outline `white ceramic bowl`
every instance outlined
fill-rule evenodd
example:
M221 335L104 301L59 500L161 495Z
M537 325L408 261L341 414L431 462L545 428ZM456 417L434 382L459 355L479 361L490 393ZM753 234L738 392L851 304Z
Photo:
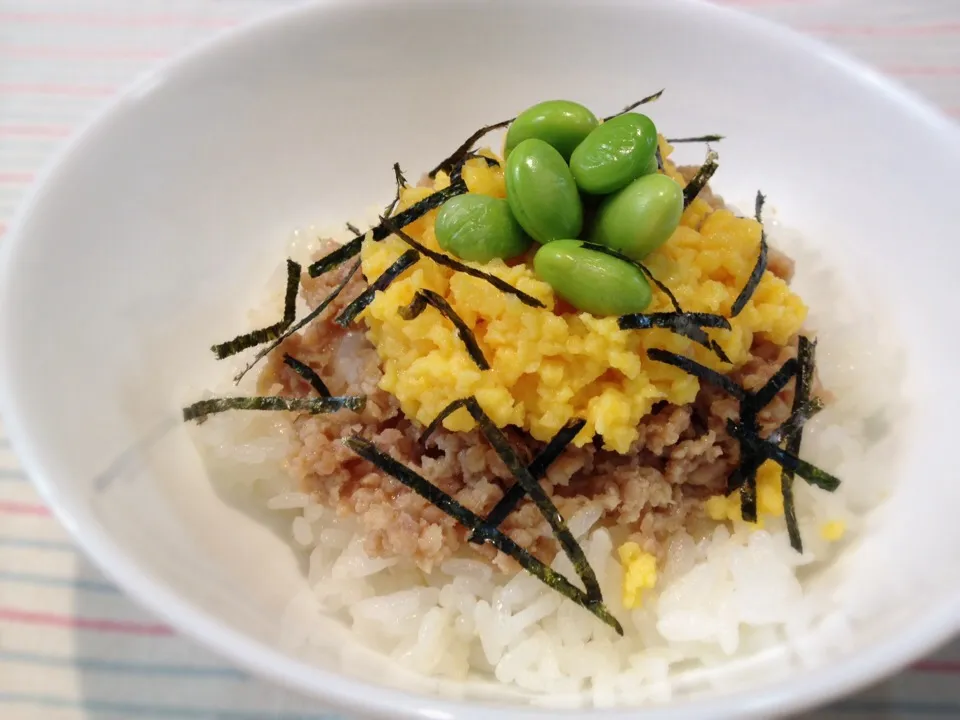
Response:
M185 383L198 386L215 371L206 348L243 317L297 225L345 218L391 195L391 162L419 173L482 123L499 120L544 97L571 97L604 111L662 86L669 90L656 109L659 124L677 135L725 132L718 185L725 196L744 199L761 186L774 201L783 220L829 251L859 293L893 302L888 318L875 333L899 337L905 350L905 378L917 413L896 429L903 446L903 471L891 500L868 521L863 541L846 556L837 591L856 584L875 600L857 609L852 648L826 653L820 665L760 686L732 683L728 690L644 710L596 710L595 717L744 718L796 710L855 689L904 664L952 635L960 619L960 485L952 452L957 435L956 294L960 254L955 238L956 168L960 166L960 134L952 124L880 77L817 44L748 17L690 0L476 1L362 2L333 0L294 10L220 38L138 83L74 141L44 174L4 244L0 284L0 399L13 445L45 497L91 557L128 592L180 629L248 669L358 712L421 718L489 718L493 704L442 699L429 689L393 690L369 669L343 668L333 652L308 664L279 650L276 624L302 573L285 540L215 495L181 429L169 426ZM512 717L547 717L557 713L503 701L496 706Z

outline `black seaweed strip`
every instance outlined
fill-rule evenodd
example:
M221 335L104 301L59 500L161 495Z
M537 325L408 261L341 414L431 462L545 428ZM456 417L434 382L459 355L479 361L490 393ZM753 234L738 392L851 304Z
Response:
M398 314L405 320L413 320L425 311L428 303L425 295L417 292L414 296L413 300L406 306L398 307Z
M462 172L467 161L473 159L483 159L486 163L488 167L494 167L500 164L497 160L475 152L469 152L459 161L456 164L451 171L450 176L451 183L462 182Z
M478 140L487 134L495 130L504 128L511 124L515 118L510 119L482 127L469 136L452 154L442 161L428 173L430 178L435 178L438 172L443 171L449 173L460 159L467 154Z
M736 317L743 309L756 290L766 269L767 264L768 248L765 232L762 226L761 217L762 209L765 198L758 190L756 202L756 220L761 223L761 235L760 246L757 261L746 283L733 304L731 311L731 317Z
M535 298L514 287L497 277L463 264L448 256L425 247L400 229L395 222L396 218L383 219L382 224L413 248L435 262L458 272L462 272L476 278L484 280L501 291L516 296L520 301L529 306L543 308L544 304Z
M594 571L587 560L585 553L569 530L564 519L539 483L520 460L507 439L484 412L474 397L465 398L463 406L468 410L495 451L523 488L526 493L537 506L541 514L551 527L557 540L583 582L590 602L602 602L602 594Z
M359 234L348 242L329 253L312 264L308 268L308 274L314 278L318 277L334 269L351 258L359 254L366 234Z
M603 118L604 122L608 121L620 115L630 112L640 106L657 100L662 96L665 91L665 88L653 94L643 98L627 106L617 113Z
M546 447L537 455L528 467L529 474L539 481L544 477L548 468L560 455L585 425L586 421L581 418L563 427L550 441ZM486 517L485 525L497 528L516 507L526 494L521 484L517 481L498 502ZM471 535L468 539L472 542L483 542L479 536Z
M234 377L235 382L239 383L246 373L284 341L314 319L327 308L330 304L343 290L362 265L359 259L347 273L341 282L317 307L295 324L289 328L268 347L260 351L257 355L239 374Z
M420 289L411 304L399 310L399 314L405 319L410 320L422 313L425 308L426 304L433 306L455 326L458 336L465 346L469 355L480 370L489 370L490 366L483 353L472 331L443 297L428 289Z
M789 418L767 437L767 441L778 445L798 431L802 429L806 422L814 416L824 408L822 401L817 398L810 398L797 409L793 410Z
M683 207L686 209L699 194L719 167L717 160L718 156L716 152L710 150L705 161L696 174L686 186L683 191Z
M785 362L762 388L752 394L749 402L752 404L757 412L766 407L797 373L799 369L799 363L794 357Z
M739 477L741 510L741 517L748 522L757 523L757 493L756 476L760 463L756 457L750 457L742 460L740 466L735 474Z
M660 172L664 172L664 162L662 154L660 147L658 142L655 152L655 156L659 173Z
M296 301L300 283L301 265L287 258L287 276L283 315L281 320L271 326L250 332L223 343L214 345L211 349L218 359L223 359L245 350L275 340L287 328L294 322L296 315Z
M420 260L420 254L414 250L407 250L389 267L364 291L339 314L334 322L342 328L346 328L373 300L377 292L384 290L408 268Z
M707 135L694 137L674 138L667 138L667 142L671 144L705 142L703 143L717 142L722 141L726 136L715 134Z
M348 231L355 235L361 235L361 231L356 226L349 222L346 222L345 225Z
M728 320L722 316L709 313L698 313L694 312L686 313L660 312L656 313L638 313L619 316L618 321L619 329L647 329L655 327L664 328L673 328L685 322L701 327L719 328L729 330L731 327Z
M735 383L729 378L688 358L669 351L657 348L647 350L648 357L652 360L671 365L725 391L734 397L742 401L748 396L745 390Z
M655 277L653 273L645 265L626 256L609 247L600 244L587 241L580 241L583 247L611 256L629 263L638 268L645 276L650 281L662 292L666 295L677 313L684 313L677 299L668 286L667 286Z
M466 405L468 398L456 400L452 402L439 412L425 429L419 439L419 444L424 445L429 438L440 426L443 421L452 414Z
M651 271L646 266L638 262L636 264L651 282L662 292L666 295L677 313L682 313L683 311L677 299L668 286L667 286L655 277Z
M466 184L457 183L434 193L392 217L391 221L393 225L403 227L415 221L427 213L442 205L447 199L467 192ZM309 266L308 271L311 277L317 277L326 273L359 253L366 235L359 235ZM385 228L382 222L369 231L374 241L380 241L389 236L392 231Z
M809 398L813 383L812 381L815 364L816 341L812 342L805 336L801 335L798 341L798 359L799 365L791 417L798 416L809 403ZM783 498L785 518L791 545L799 553L803 552L802 541L796 515L793 492L794 473L784 468L781 475L781 486ZM803 423L802 422L786 436L786 450L792 454L798 456L801 448Z
M284 354L283 360L285 364L311 385L320 397L331 397L331 393L319 375L307 364L288 354Z
M497 549L515 559L523 568L549 587L591 612L602 621L612 627L619 635L623 635L623 629L602 602L594 600L564 577L538 560L497 528L485 527L482 519L421 476L394 459L363 438L355 435L343 440L344 445L355 453L412 490L465 527L474 532L482 528L484 539Z
M276 396L254 396L252 397L236 397L214 398L200 401L183 409L183 419L187 422L193 420L201 422L209 415L232 410L295 411L303 411L313 414L333 412L341 409L362 410L366 401L366 396L345 396L310 398L291 398Z
M618 321L620 329L649 329L654 327L668 329L691 340L715 353L723 362L730 363L729 358L718 344L708 336L703 327L730 329L728 321L721 316L703 313L671 313L641 313L621 316Z
M803 478L808 482L830 492L834 491L840 486L841 481L830 473L816 467L774 444L760 438L753 433L746 430L739 424L728 420L728 427L731 433L752 452L760 454L766 459L772 459L783 468L793 472Z
M716 341L711 339L710 342L710 347L720 360L725 363L732 364L732 362L723 349Z
M386 207L384 213L385 216L390 216L400 202L401 193L403 189L408 184L406 178L405 178L398 162L393 163L393 169L395 177L396 188L395 197Z

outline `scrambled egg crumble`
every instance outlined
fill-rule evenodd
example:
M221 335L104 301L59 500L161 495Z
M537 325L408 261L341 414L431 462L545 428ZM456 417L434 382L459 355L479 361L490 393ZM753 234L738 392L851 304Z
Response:
M626 542L618 548L618 553L624 573L622 585L622 600L625 608L634 609L642 606L643 591L655 587L657 579L656 559L654 555L643 551L636 542Z
M478 267L542 301L546 308L533 308L477 279L427 261L418 262L376 298L363 314L384 370L380 387L397 398L405 415L427 425L451 402L472 394L497 426L517 425L546 442L572 418L584 418L587 424L573 442L580 447L599 434L608 449L626 453L637 436L637 425L659 400L682 405L693 401L699 388L698 380L674 367L648 360L645 351L654 346L687 355L714 369L729 371L711 352L665 329L620 331L615 317L598 318L572 309L556 297L548 284L538 280L530 264L493 261ZM762 227L755 220L712 208L699 198L686 209L680 226L666 244L646 258L646 264L657 278L671 288L684 310L727 314L756 263ZM806 307L783 280L767 271L745 309L730 322L733 329L708 331L737 366L746 361L756 333L782 346L799 331L806 317ZM481 372L471 359L452 324L431 306L412 322L401 318L397 309L410 302L419 288L428 288L442 295L473 332L492 369ZM398 237L364 242L361 270L372 282L408 248ZM475 158L467 162L462 175L470 191L505 198L503 171ZM435 211L407 226L406 232L431 249L440 250L434 234ZM449 185L449 177L439 174L432 188L406 188L401 195L400 210ZM451 431L469 431L476 425L466 410L459 410L443 423ZM656 290L649 312L672 310L667 298ZM666 172L682 183L674 164L667 162Z

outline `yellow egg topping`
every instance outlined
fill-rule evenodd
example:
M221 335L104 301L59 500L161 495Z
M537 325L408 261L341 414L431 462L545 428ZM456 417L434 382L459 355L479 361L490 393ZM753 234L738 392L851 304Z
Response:
M713 369L730 371L713 353L666 329L621 330L615 317L594 317L559 302L550 286L538 279L529 263L509 264L496 260L478 267L541 301L546 307L537 309L491 287L487 282L425 260L417 263L377 296L362 316L383 366L380 387L397 398L405 415L427 425L451 402L472 394L497 426L517 425L539 440L547 441L571 419L584 418L587 424L573 442L580 447L598 434L608 449L626 453L637 436L637 425L659 400L681 405L693 401L699 389L698 380L674 367L649 360L645 350L656 347L684 354ZM681 224L669 240L645 259L648 269L672 290L685 311L727 314L757 261L761 232L760 224L697 199L685 210ZM767 271L743 311L730 321L732 329L708 331L736 366L747 361L755 334L782 346L802 328L807 308L782 279ZM414 320L404 320L398 312L422 287L441 294L472 331L492 369L482 372L469 356L452 323L431 306ZM362 272L372 282L408 248L398 237L365 241L362 253ZM503 170L475 158L467 162L462 175L470 191L505 198ZM407 233L429 248L440 251L434 234L435 210L405 228ZM449 185L449 177L439 174L432 188L405 188L401 196L400 210ZM476 424L464 409L444 420L450 431L470 431ZM671 311L669 299L657 290L648 312ZM667 161L666 172L682 183L676 168ZM662 142L665 155L672 149Z
M622 593L622 603L628 609L634 609L642 606L643 591L651 589L656 585L657 579L656 556L643 551L636 542L626 542L617 549L623 570Z

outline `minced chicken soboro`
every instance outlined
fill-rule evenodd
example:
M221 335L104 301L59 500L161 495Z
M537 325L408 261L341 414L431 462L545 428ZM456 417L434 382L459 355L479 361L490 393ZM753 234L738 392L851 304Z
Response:
M598 505L616 546L632 542L661 561L675 532L711 522L739 518L739 498L724 496L728 477L739 461L739 443L727 433L727 420L738 418L738 401L668 366L642 360L644 347L656 346L691 355L701 363L721 369L714 355L667 331L620 331L614 319L589 318L564 305L521 264L494 262L483 267L543 301L548 309L530 309L486 286L473 290L471 278L426 261L407 271L361 315L365 330L340 328L332 320L377 276L403 251L395 237L379 243L365 241L362 270L319 318L273 353L257 381L261 393L308 397L311 386L282 362L287 353L316 369L334 395L366 395L364 410L298 416L288 466L303 490L341 515L357 517L369 556L410 558L425 572L467 547L506 572L517 571L516 561L487 545L467 543L467 530L434 506L345 447L340 440L359 433L479 515L487 515L515 479L464 412L453 414L422 448L418 441L425 425L452 400L472 394L528 463L558 429L575 416L586 417L588 426L549 468L541 484L566 519L588 504ZM678 232L646 263L674 292L686 311L727 312L756 260L761 226L724 208L722 200L706 190L686 209ZM736 365L730 376L748 390L759 389L796 350L807 308L789 289L793 261L771 248L767 272L746 308L717 339ZM440 291L475 333L495 371L483 382L449 322L430 308L415 321L403 321L396 313L420 286ZM526 500L499 526L515 541L549 563L558 551L554 534L535 505ZM768 461L758 471L758 517L783 515L779 468ZM469 161L463 175L471 190L503 197L502 174L482 161ZM792 380L759 415L761 431L767 433L790 416L794 384ZM347 267L303 282L304 297L314 308L345 278ZM583 352L560 367L535 336L543 326L560 335L555 353L570 356L572 336ZM432 231L435 212L407 227L407 232L432 249L438 249ZM441 173L429 188L407 188L401 195L401 209L450 181ZM511 352L534 347L521 371L503 369ZM558 398L555 375L580 385L572 396ZM667 161L666 171L684 184L697 168L676 168ZM656 292L653 311L669 309L666 299ZM495 328L507 315L516 319L512 326ZM327 242L317 257L336 247ZM497 309L509 302L509 314Z

